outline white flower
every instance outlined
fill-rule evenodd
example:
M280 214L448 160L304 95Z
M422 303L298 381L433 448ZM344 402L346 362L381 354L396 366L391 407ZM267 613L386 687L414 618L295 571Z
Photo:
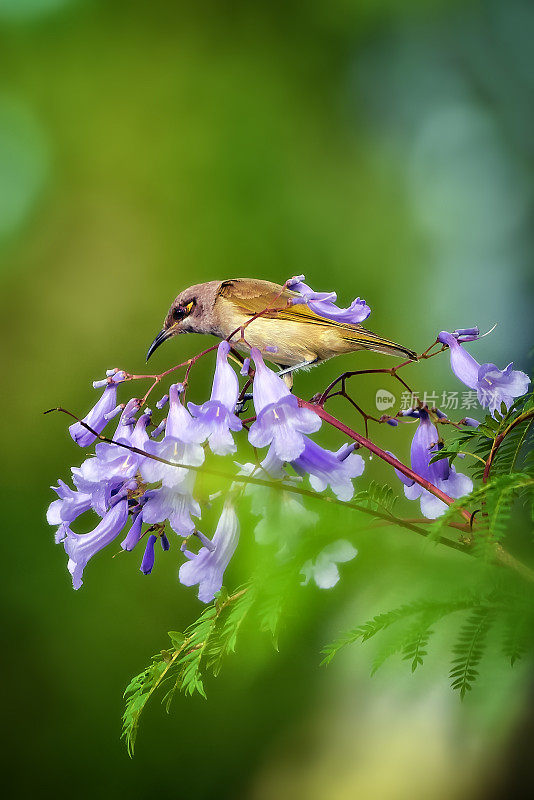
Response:
M315 560L316 561L309 560L305 562L301 570L304 579L300 584L307 585L312 578L320 589L328 589L334 587L339 580L340 576L337 564L350 561L356 556L358 551L346 540L341 539L324 548Z

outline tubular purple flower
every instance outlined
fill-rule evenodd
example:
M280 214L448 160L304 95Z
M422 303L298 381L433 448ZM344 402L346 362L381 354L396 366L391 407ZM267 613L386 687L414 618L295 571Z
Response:
M158 436L164 431L166 426L167 418L164 418L156 427L151 433L150 436L151 439L157 439Z
M134 477L143 458L138 454L113 444L105 443L98 443L95 448L95 456L88 459L81 465L79 474L87 481L94 483L113 482L120 482ZM136 422L134 418L128 418L128 424L120 421L118 427L119 435L113 438L117 441L144 450L149 437L145 429L151 418L151 409L147 409Z
M279 401L291 395L288 387L284 381L278 375L266 366L260 352L257 348L251 348L251 356L255 363L255 375L253 383L253 399L256 412L258 414L266 407Z
M337 296L336 292L316 292L303 282L305 276L301 275L290 279L287 283L288 288L303 295L291 299L292 305L305 304L313 311L320 316L339 322L353 324L359 324L369 317L371 310L364 300L357 298L353 301L348 308L342 309L336 306Z
M169 399L169 395L165 394L156 403L156 408L159 410L163 409L164 406L168 403Z
M139 417L130 438L129 444L134 447L140 450L146 451L146 446L150 441L146 426L151 422L152 413L151 409L146 408L143 414ZM145 457L137 453L130 452L130 455L136 456L138 469L142 462L146 460Z
M52 487L58 496L57 500L52 501L47 511L47 520L50 525L60 525L63 523L70 523L83 513L91 508L91 494L73 490L63 480L58 480L58 487Z
M113 411L116 407L117 383L124 381L124 372L118 372L106 380L106 385L103 394L87 415L82 420L98 433L101 433L107 423L106 415ZM88 431L80 422L76 422L69 427L69 432L74 441L81 447L87 447L96 440L96 436Z
M321 447L311 440L307 440L303 453L291 464L299 474L309 474L310 484L315 491L322 492L329 485L340 500L347 501L352 498L354 491L352 479L360 476L364 472L365 462L359 454L354 453L352 445L345 445L335 453Z
M132 551L139 541L142 535L142 527L143 521L142 510L139 510L132 515L132 524L125 538L121 543L121 548L126 551Z
M72 468L73 480L79 491L90 495L92 508L103 517L117 495L125 486L128 481L132 481L144 459L139 455L114 444L98 443L95 449L96 455L85 460L79 468ZM124 409L115 434L115 440L143 449L148 437L146 430L151 414L148 408L136 423L131 411L138 406L138 401L134 401L134 407L129 403ZM137 485L134 479L133 487Z
M113 476L111 478L103 480L89 480L84 477L83 470L84 466L89 459L78 468L71 468L72 476L74 484L80 492L89 494L91 498L91 507L99 516L103 517L112 504L112 499L122 487L124 483L124 479Z
M321 425L321 420L313 411L299 407L297 398L292 395L284 381L266 366L260 353L255 347L250 351L255 363L256 372L253 384L253 397L257 418L249 429L249 440L252 445L259 448L271 446L274 454L281 461L293 461L303 452L307 440L306 435L317 431Z
M473 418L467 417L466 417L459 422L470 427L477 428L479 427L481 423L477 420Z
M472 481L468 476L456 472L454 467L450 466L447 457L430 464L431 459L439 450L439 435L437 430L430 420L428 413L422 409L415 413L419 416L419 424L411 444L411 467L416 473L453 498L459 498L471 492L473 487ZM420 498L421 511L424 516L430 519L435 519L446 511L447 505L418 484L409 479L400 472L395 470L397 476L404 485L404 491L407 498L413 500Z
M159 489L152 490L146 493L147 499L143 507L143 521L149 524L159 523L168 519L170 526L178 535L187 536L194 532L196 526L191 517L201 518L201 508L190 492L181 491L163 486Z
M530 379L526 373L512 369L513 361L502 371L493 363L480 364L466 351L462 348L460 342L472 340L474 336L467 338L460 331L452 333L442 331L438 336L438 341L449 346L450 352L452 372L467 386L477 392L478 400L483 407L488 407L493 416L503 402L508 410L516 398L521 396L527 392Z
M140 401L138 398L132 398L123 406L121 415L115 431L112 437L114 441L119 441L128 443L136 423L135 415L139 409Z
M205 544L196 555L185 549L184 553L189 560L181 565L179 572L179 581L186 586L199 585L198 598L205 603L211 602L216 594L222 587L224 572L237 546L239 538L239 522L232 502L228 501L225 504L215 532L211 542L204 540Z
M105 420L109 421L117 416L122 412L124 408L124 404L118 404L114 409L105 415Z
M203 440L199 431L194 430L192 423L192 417L180 401L180 395L183 390L182 384L174 384L169 388L170 406L163 440L146 442L144 449L151 454L175 463L196 466L200 466L204 460L204 451L199 442ZM171 488L180 488L184 482L194 478L189 470L164 464L149 458L143 458L140 467L141 475L146 482L151 483L162 482L163 486Z
M478 326L475 326L471 328L466 328L458 329L453 332L454 337L460 342L474 341L480 337L480 332Z
M190 414L181 402L180 397L184 390L183 384L180 383L171 385L169 392L169 408L166 427L166 437L177 439L184 443L198 443L200 440L197 432L194 431L191 424L192 419Z
M125 525L128 517L128 499L124 496L110 509L92 532L85 534L76 534L68 527L66 531L66 537L63 543L66 552L69 557L68 569L72 576L74 589L79 589L83 582L83 571L90 558L115 539Z
M141 572L146 575L150 574L153 568L155 559L154 545L158 537L152 534L148 538L141 564L140 569Z
M241 431L242 425L241 420L235 415L234 411L239 392L239 385L237 375L228 362L227 357L231 347L227 341L222 341L218 348L216 366L210 400L200 405L188 402L188 408L194 418L192 425L201 442L207 439L213 454L224 455L237 451L231 432Z

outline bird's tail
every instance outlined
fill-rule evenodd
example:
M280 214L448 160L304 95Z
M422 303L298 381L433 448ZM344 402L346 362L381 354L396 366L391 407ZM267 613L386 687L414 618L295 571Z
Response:
M385 354L402 357L404 356L412 360L417 360L418 356L415 352L403 346L379 336L370 331L359 327L356 331L351 331L350 335L345 335L344 338L355 345L355 349L366 349Z

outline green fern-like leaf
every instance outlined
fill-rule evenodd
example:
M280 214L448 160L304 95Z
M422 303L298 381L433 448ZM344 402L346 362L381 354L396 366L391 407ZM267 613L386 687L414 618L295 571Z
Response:
M533 615L531 609L525 609L521 610L513 608L505 614L504 621L504 630L502 650L503 654L512 666L526 654L532 642L532 629Z
M133 754L140 718L145 706L156 690L172 682L163 699L167 712L177 690L182 691L189 696L197 692L206 698L203 680L203 669L208 666L218 675L224 655L234 651L239 629L254 600L253 591L248 585L229 597L223 589L218 595L216 601L205 609L197 620L182 633L175 631L168 632L174 649L163 651L152 658L150 665L131 680L124 693L125 705L122 736L126 741L129 754Z
M430 464L444 459L448 459L450 466L457 457L461 453L474 453L478 443L478 439L480 435L476 429L469 429L462 432L456 437L447 441L446 444L437 451L430 460Z
M357 494L354 500L368 507L373 510L379 510L391 513L398 499L398 495L389 484L382 484L372 480L365 491Z
M411 662L411 668L412 674L418 667L423 664L423 659L428 653L427 649L430 637L433 635L434 631L431 627L427 617L425 615L420 623L415 627L411 633L405 640L403 646L403 659Z
M271 634L274 649L278 650L278 638L283 611L286 608L291 591L299 581L299 572L303 562L291 561L283 565L277 564L275 569L262 576L262 589L258 604L257 612L260 630Z
M132 679L124 691L125 707L122 720L123 724L122 735L126 742L129 755L133 756L140 718L143 711L149 699L160 685L173 664L173 655L171 651L162 651L162 653L154 656L150 665Z
M218 614L217 606L213 604L207 608L201 615L185 632L185 644L177 661L176 666L179 672L175 685L166 696L167 705L169 704L176 689L180 689L186 694L191 695L197 692L206 699L201 668L202 660L210 643L210 639L215 632Z
M402 620L420 614L431 620L437 620L453 612L472 607L476 600L473 596L449 601L435 601L422 600L403 605L396 609L377 615L370 620L345 634L323 649L322 653L323 657L322 664L328 664L342 648L359 640L364 642Z
M477 667L484 653L486 636L495 616L495 608L482 605L474 610L468 620L462 627L456 644L453 649L454 656L449 675L452 680L451 684L452 688L460 692L460 696L463 700L466 693L470 691L479 674Z
M496 438L505 434L497 450L491 466L491 474L493 478L517 471L527 472L527 463L528 455L532 450L534 431L532 412L534 408L534 393L530 393L516 400L507 412L494 421L492 417L487 416L485 422L475 431L476 443L473 450L485 462L490 454ZM484 470L484 465L476 464L473 474L474 479L480 479ZM522 416L526 417L512 428L511 426Z
M371 665L371 676L374 676L375 674L385 662L398 653L402 652L405 639L405 633L402 631L398 631L380 648Z
M211 669L215 677L219 674L223 661L226 656L235 652L239 633L244 622L256 601L256 593L254 584L250 584L235 592L236 599L230 606L221 625L218 636L210 645L207 660L207 667Z

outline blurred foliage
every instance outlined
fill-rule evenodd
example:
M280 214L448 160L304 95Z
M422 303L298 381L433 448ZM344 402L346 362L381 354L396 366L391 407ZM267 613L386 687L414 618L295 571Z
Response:
M186 3L85 0L79 2L0 0L0 230L5 404L1 435L10 471L3 487L5 648L4 676L10 720L2 753L21 793L133 798L178 791L196 798L219 796L335 798L474 797L512 779L507 749L522 754L521 724L531 710L531 678L527 662L506 669L490 655L476 690L461 705L448 689L448 635L436 635L423 669L403 678L391 659L369 680L369 663L379 656L379 640L344 650L328 669L319 669L317 653L341 631L421 595L450 597L452 587L474 584L473 559L429 545L407 532L353 524L351 512L331 507L316 527L327 537L350 534L360 553L331 593L298 585L277 655L266 637L244 630L247 643L226 664L208 700L176 696L173 716L148 708L132 762L118 737L124 675L134 674L162 644L166 631L186 628L202 609L192 593L177 586L177 562L162 558L151 578L143 578L129 556L96 558L83 590L73 595L61 551L55 550L44 516L52 485L74 456L61 419L42 418L42 410L61 403L76 412L87 408L88 381L112 365L137 370L171 300L186 283L248 274L279 281L303 271L312 285L338 291L341 302L360 294L372 305L374 330L420 350L443 328L499 322L498 334L480 341L480 361L509 362L529 372L530 270L532 255L532 4L524 0L393 2ZM258 558L250 518L227 578L237 587L251 575ZM417 371L420 389L459 388L436 358ZM351 362L345 358L299 378L299 392L307 397ZM156 369L200 350L201 339L183 337L155 356ZM377 430L377 442L406 456L410 430ZM373 378L358 386L359 402L371 409L383 381ZM202 398L212 365L199 367L192 390ZM387 470L370 460L365 480L390 481ZM361 366L376 366L378 356L361 355Z

